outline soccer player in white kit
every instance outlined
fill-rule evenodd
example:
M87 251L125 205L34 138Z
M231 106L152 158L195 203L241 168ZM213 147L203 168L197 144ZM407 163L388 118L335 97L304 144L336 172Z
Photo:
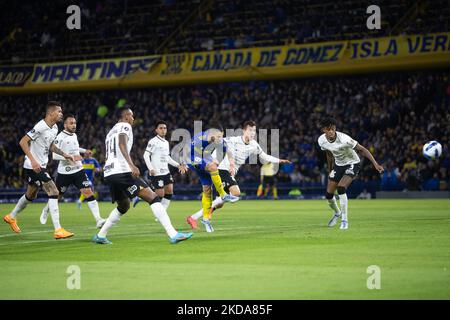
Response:
M59 192L59 197L61 198L70 185L75 185L85 197L88 205L95 220L97 228L101 228L106 220L101 218L98 203L95 197L88 178L85 172L81 161L82 159L80 153L85 153L90 150L80 148L76 133L76 127L77 123L74 115L70 114L65 116L64 125L64 129L59 133L54 142L55 145L67 154L72 155L76 161L75 163L67 160L63 157L53 152L53 159L59 161L57 170L58 174L55 182ZM45 224L49 213L49 208L47 204L42 211L40 219L41 224Z
M345 133L336 131L336 120L329 116L321 121L320 126L323 133L317 140L321 150L326 151L328 171L329 169L328 183L326 193L326 198L334 214L327 226L333 227L340 217L341 221L340 229L344 230L348 228L348 200L346 192L347 189L358 174L360 169L360 159L356 151L360 152L362 155L370 160L376 170L380 173L384 171L383 167L377 163L372 154L364 147ZM340 202L340 209L338 206L334 194L337 189Z
M228 159L228 155L225 156L218 166L219 173L226 192L238 197L240 196L240 190L237 182L235 176L240 166L244 164L247 159L252 155L258 155L262 161L274 163L290 163L290 161L285 159L280 159L269 155L264 152L256 140L256 123L253 121L246 121L243 125L243 134L240 136L225 138L228 148L233 155L235 163L234 170L230 170L230 163ZM193 230L198 228L197 220L203 216L203 211L201 210L192 215L187 217L187 222ZM211 207L210 214L224 205L224 202L221 197L217 197L213 202ZM213 232L214 230L210 222L205 222L201 220L205 227L207 232Z
M55 184L46 170L49 152L53 152L63 157L69 161L75 161L74 157L61 150L53 143L58 133L58 127L56 123L61 121L63 118L61 103L54 101L49 101L47 105L45 118L39 121L26 135L22 137L19 143L25 154L24 169L28 184L26 192L19 200L12 212L4 217L3 220L8 223L14 232L20 233L21 231L17 223L17 215L26 208L27 205L36 199L39 187L42 187L49 197L48 206L55 230L54 235L54 239L61 239L71 237L75 235L61 227L59 219L59 212L58 201L59 191Z
M193 233L186 233L178 232L172 225L169 217L157 194L151 190L145 181L139 177L140 173L139 169L135 166L130 156L130 152L133 144L133 138L132 125L134 121L133 111L128 106L117 110L118 123L109 131L105 140L106 148L106 159L104 167L104 173L105 181L110 187L112 202L117 202L117 208L113 209L102 228L92 239L93 242L100 244L112 244L106 237L108 230L119 221L121 216L127 212L130 207L130 200L137 196L149 203L154 215L165 229L169 237L170 243L174 244L192 237Z
M165 138L167 131L167 123L161 120L156 123L155 128L156 136L149 140L148 144L143 156L148 170L148 178L152 188L161 199L161 203L167 211L173 196L173 183L174 181L168 166L169 164L178 168L180 173L182 174L186 173L187 169L186 165L177 163L170 155L170 150L169 143ZM140 198L136 197L133 202L133 206L135 207Z

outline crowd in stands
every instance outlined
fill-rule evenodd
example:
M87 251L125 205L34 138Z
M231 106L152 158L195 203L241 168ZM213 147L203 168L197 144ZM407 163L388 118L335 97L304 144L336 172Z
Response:
M0 1L0 65L67 60L145 55L158 53L174 53L192 51L205 51L275 45L296 44L335 40L367 38L394 35L450 31L450 7L447 0L405 0L397 1L381 0L376 3L381 8L381 29L369 30L366 25L368 2L360 0L334 1L330 0L161 0L156 1L134 0L83 0L77 2L81 9L81 30L70 30L66 28L67 8L71 3L66 1L43 0L34 2Z
M368 75L314 78L277 81L265 81L111 91L69 92L30 95L2 96L0 100L0 159L0 188L19 188L25 185L22 172L23 154L18 144L20 139L43 115L47 100L58 100L62 102L64 114L75 114L78 121L78 135L81 147L93 149L95 156L100 162L104 162L104 141L106 134L115 123L114 110L125 105L132 105L135 116L133 158L143 174L145 166L142 156L148 141L152 136L155 122L161 118L168 123L169 134L178 127L193 131L194 120L202 120L204 130L212 122L220 122L224 128L239 128L244 121L250 119L257 122L258 128L280 129L279 145L280 157L291 159L293 165L282 165L278 174L278 181L294 184L323 186L326 181L326 161L324 153L318 148L317 139L322 134L317 125L322 116L331 115L338 120L337 129L348 134L370 150L386 170L381 176L372 167L368 160L364 160L359 180L365 182L375 182L383 190L449 190L450 156L448 152L450 125L450 71L425 71L411 73L387 73ZM438 140L444 148L442 157L435 161L427 161L422 155L422 145L431 140ZM242 182L259 182L259 166L245 165L236 178ZM174 173L176 183L195 184L198 178L192 173L184 176ZM56 167L56 163L51 161L51 171Z

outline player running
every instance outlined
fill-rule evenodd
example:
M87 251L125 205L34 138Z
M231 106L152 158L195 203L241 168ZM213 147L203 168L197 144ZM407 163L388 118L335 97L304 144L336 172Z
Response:
M223 139L223 129L220 125L216 125L211 128L194 136L191 142L191 162L188 167L196 172L200 179L203 191L202 196L202 212L203 218L201 221L207 230L213 230L211 223L212 191L211 185L213 184L220 197L222 202L235 202L239 200L239 197L225 192L218 168L219 162L212 152L216 151L216 155L223 160L223 154L227 154L229 165L229 171L234 177L235 169L234 157L230 150L227 150L227 146Z
M63 151L63 152L72 156L76 162L74 163L55 153L53 153L53 159L59 161L57 172L56 185L59 192L59 197L60 199L71 185L74 185L85 197L91 212L96 222L97 228L101 228L105 221L100 215L98 203L94 196L93 190L90 186L90 182L82 166L82 158L80 153L84 153L88 150L79 147L79 144L76 133L76 127L77 123L74 115L69 114L65 117L64 124L64 129L59 133L54 142L55 145ZM49 206L47 204L42 211L40 219L41 224L45 224L47 220L49 212Z
M99 244L109 244L113 243L106 238L109 229L119 221L121 216L125 214L130 208L130 199L138 196L149 204L154 215L165 229L169 237L169 241L174 244L192 237L193 233L185 233L177 232L172 225L170 219L157 194L151 190L145 181L139 177L140 173L138 168L134 164L130 156L130 152L133 144L133 138L132 125L134 122L133 111L128 107L124 107L118 110L118 122L109 132L105 140L106 148L106 161L104 167L104 172L105 182L109 184L113 204L117 201L117 208L113 209L99 233L94 236L92 241Z
M364 147L344 133L336 131L336 120L329 116L321 121L320 126L323 133L318 139L318 143L321 149L326 151L327 160L327 164L329 172L329 176L326 194L326 198L331 209L333 210L334 214L327 226L332 227L336 224L338 218L342 217L341 222L340 229L344 230L348 228L348 199L346 193L347 189L359 173L361 166L359 157L355 150L360 152L364 157L368 158L379 173L383 172L385 168L378 164L371 153ZM337 205L334 195L336 188L340 202L340 209Z
M100 173L102 170L101 166L97 160L93 157L93 154L91 150L87 150L84 154L84 159L83 157L82 162L83 168L89 180L90 186L90 187L94 192L94 196L96 197L98 196L94 190L95 190L94 178L95 173ZM81 209L82 202L85 200L85 196L82 192L77 202L77 209Z
M182 174L186 173L187 169L186 165L180 164L171 158L170 153L169 143L165 138L167 131L167 124L163 121L157 121L155 128L156 136L149 140L148 144L143 156L148 170L148 178L151 184L152 188L161 199L161 203L167 211L173 195L173 178L170 173L168 165L171 165L178 168L180 173ZM139 197L136 197L133 201L133 207L139 202Z
M41 186L48 196L48 206L54 226L54 239L71 238L74 234L62 228L59 219L59 210L58 201L59 191L55 184L46 170L49 151L53 152L61 156L66 160L75 161L74 156L67 154L56 146L54 141L58 133L58 127L56 123L61 121L63 118L61 103L54 101L49 101L47 105L45 118L39 121L26 135L22 137L19 143L25 154L24 170L28 184L26 192L19 200L12 212L4 217L3 220L10 225L11 229L16 233L20 233L21 231L17 223L17 215L26 208L27 205L36 199L39 188Z
M229 193L236 197L240 197L240 190L237 181L235 180L235 176L240 166L244 164L251 155L259 155L260 159L272 163L290 163L290 160L280 159L266 154L255 139L256 135L256 123L253 121L247 121L242 125L243 132L242 136L237 136L224 139L228 148L233 155L235 164L233 175L231 172L231 167L228 155L225 155L224 159L221 161L218 167L220 177L223 182L225 192ZM203 216L203 209L192 215L187 217L187 223L194 229L198 228L197 220ZM212 203L210 214L224 205L224 201L221 197L217 197ZM210 222L209 224L204 224L207 232L213 232L214 230Z

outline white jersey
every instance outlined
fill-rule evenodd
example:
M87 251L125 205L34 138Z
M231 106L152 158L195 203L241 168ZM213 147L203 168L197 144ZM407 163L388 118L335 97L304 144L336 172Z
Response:
M129 155L133 144L133 137L132 128L130 124L125 122L118 122L109 132L105 140L106 148L106 158L104 168L104 176L107 177L112 175L131 172L132 171L128 163L122 154L119 147L119 134L125 134L128 138L126 146L128 155Z
M57 147L65 153L74 156L80 156L80 149L79 144L76 133L70 133L64 130L59 133L54 142L55 146ZM67 160L63 157L57 154L53 153L53 160L59 160L58 170L58 174L72 174L81 171L83 168L81 160L75 162Z
M26 134L31 138L30 145L30 151L33 156L42 168L46 168L48 162L48 158L49 150L51 144L55 139L58 133L58 126L55 124L51 127L48 126L46 122L42 119ZM32 169L31 161L26 155L23 167L27 169Z
M330 143L326 138L325 134L323 134L319 137L318 142L321 150L327 150L331 152L335 160L335 164L338 166L344 166L359 163L360 159L358 155L354 149L358 143L345 133L339 132L336 131L336 140Z
M244 164L247 159L252 155L257 155L263 160L275 163L279 163L279 159L266 154L262 149L257 141L253 140L250 140L249 143L245 143L242 136L237 136L233 137L227 138L224 139L227 145L227 149L233 154L235 165L235 172L237 172L240 166ZM223 159L220 163L218 167L219 170L230 170L230 164L227 153Z
M169 142L165 139L158 136L153 137L155 138L150 139L147 145L146 151L150 153L150 157L151 167L149 170L151 169L155 170L155 174L156 176L168 174L170 172L168 166L170 155L170 151Z

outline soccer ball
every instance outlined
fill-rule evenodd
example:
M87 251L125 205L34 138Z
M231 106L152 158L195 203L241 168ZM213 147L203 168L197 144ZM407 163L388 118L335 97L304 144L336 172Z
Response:
M427 142L423 147L423 155L428 159L432 160L436 159L440 157L442 152L442 147L440 143L436 141L429 141L431 142Z

